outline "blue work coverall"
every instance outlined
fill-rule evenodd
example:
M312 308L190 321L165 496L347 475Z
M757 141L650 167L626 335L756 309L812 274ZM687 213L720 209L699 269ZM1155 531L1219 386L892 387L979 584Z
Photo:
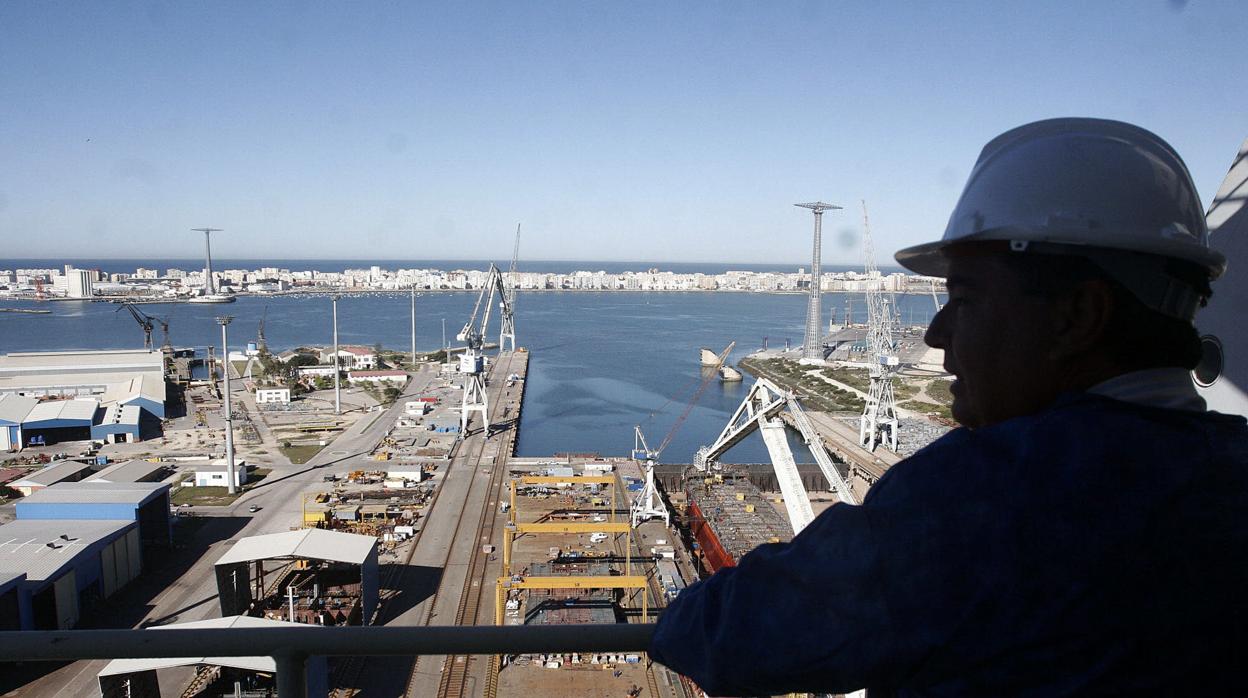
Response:
M873 694L914 696L1245 695L1248 691L1248 432L1243 417L1144 406L1090 394L1071 394L1036 414L973 430L957 429L890 469L859 506L834 504L789 543L762 545L732 567L686 589L662 614L649 651L653 658L692 679L712 695L771 695L793 691L842 692L868 687Z

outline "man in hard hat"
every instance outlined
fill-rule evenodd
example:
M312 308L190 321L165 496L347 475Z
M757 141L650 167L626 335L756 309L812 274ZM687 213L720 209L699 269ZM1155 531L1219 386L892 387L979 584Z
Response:
M1248 672L1248 429L1243 418L1208 412L1188 376L1201 354L1192 320L1226 263L1211 249L1198 196L1181 158L1159 137L1129 124L1091 119L1055 119L1013 129L984 147L941 241L901 250L896 259L912 271L948 278L949 301L932 322L926 342L945 351L945 367L955 376L953 414L964 425L887 471L859 506L835 504L787 544L763 545L732 567L688 588L662 614L649 652L657 660L689 676L712 695L769 695L798 691L836 693L868 687L886 694L1015 696L1130 694L1230 695L1244 692Z

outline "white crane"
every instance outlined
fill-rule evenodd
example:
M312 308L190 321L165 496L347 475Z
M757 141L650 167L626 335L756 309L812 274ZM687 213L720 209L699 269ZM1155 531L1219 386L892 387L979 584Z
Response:
M676 420L657 449L651 449L646 441L640 425L636 425L634 431L634 446L631 457L639 463L644 463L645 484L630 507L630 519L634 528L642 522L655 518L663 518L666 525L670 525L670 514L663 502L654 479L654 466L661 453L667 447L698 401L713 377L717 374L735 345L735 340L710 363L703 364L700 383L681 414ZM670 401L651 414L653 415L662 410Z
M860 443L869 450L873 450L878 442L893 451L897 451L898 422L893 384L893 378L899 365L892 334L894 319L883 291L878 285L879 273L875 265L872 239L866 205L863 200L864 248L866 258L868 321L867 343L869 355L870 387L860 420Z
M488 432L489 427L484 348L484 338L488 330L495 294L500 294L503 317L510 316L509 300L503 288L501 274L496 266L491 263L486 281L482 285L471 316L457 336L457 340L465 342L466 348L460 357L459 370L464 376L463 396L461 406L461 431L466 431L472 412L480 412L483 429Z
M516 271L520 239L520 224L518 224L516 232L511 265L502 285L501 312L501 324L499 345L500 351L507 349L507 340L510 340L510 348L512 352L516 350L515 339L514 308L518 284L516 277Z
M824 475L841 501L848 504L856 504L857 500L829 454L822 439L792 393L784 390L765 378L760 378L753 385L715 442L699 449L695 457L695 467L702 472L713 466L720 456L756 430L760 431L770 456L794 533L798 533L815 518L810 501L786 438L784 423L778 415L787 409Z

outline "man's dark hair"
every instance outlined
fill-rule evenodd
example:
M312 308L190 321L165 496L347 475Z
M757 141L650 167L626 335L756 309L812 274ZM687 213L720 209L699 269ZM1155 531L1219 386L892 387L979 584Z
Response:
M1107 339L1113 359L1131 371L1167 367L1195 368L1201 357L1201 345L1198 332L1191 323L1150 309L1100 267L1088 259L1071 255L1023 254L1005 254L1006 265L1020 276L1026 292L1049 297L1059 296L1079 284L1091 281L1102 281L1112 289L1116 307L1107 329ZM1192 264L1174 260L1167 264L1166 273L1190 286L1207 299L1211 294L1207 272Z

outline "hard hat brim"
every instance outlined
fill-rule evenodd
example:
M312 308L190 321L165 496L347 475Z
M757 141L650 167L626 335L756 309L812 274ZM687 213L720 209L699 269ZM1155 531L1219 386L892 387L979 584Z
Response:
M1125 252L1152 255L1174 259L1197 265L1208 272L1210 280L1215 280L1223 274L1227 265L1227 257L1217 250L1164 240L1153 241L1150 245L1135 249L1131 249L1080 244L1062 239L1031 235L1026 231L1014 230L1010 231L986 231L977 235L954 240L941 240L904 248L893 255L896 261L903 267L918 274L943 278L947 276L950 262L950 248L974 244L978 242L1003 242L1014 241L1043 244L1052 249L1076 256L1083 254L1080 250L1113 252L1116 248Z
M913 246L901 249L895 253L894 258L903 268L920 275L943 278L947 276L949 263L949 258L943 253L950 243L942 240Z

